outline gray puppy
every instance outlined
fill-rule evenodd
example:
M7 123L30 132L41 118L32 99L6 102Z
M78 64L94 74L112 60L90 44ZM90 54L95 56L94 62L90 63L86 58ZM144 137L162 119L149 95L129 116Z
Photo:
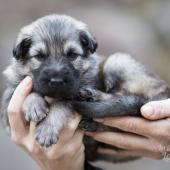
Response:
M63 127L72 116L74 111L76 111L83 115L83 119L80 124L80 128L91 131L115 130L92 121L92 118L101 117L131 115L140 116L140 107L145 103L151 100L164 99L170 96L169 88L165 82L155 75L150 72L143 66L134 60L133 58L126 54L117 53L107 58L99 57L95 52L97 47L97 43L95 39L89 32L85 24L68 16L62 15L52 15L41 18L20 30L13 52L13 58L12 63L4 72L7 79L7 87L2 99L2 106L3 112L2 116L6 126L10 130L8 121L7 112L8 105L12 95L17 86L25 76L30 75L33 79L33 91L26 99L23 105L23 112L27 121L33 121L37 123L36 136L36 140L43 146L48 147L57 142L60 132ZM91 161L100 159L104 160L119 161L127 160L127 158L112 158L107 155L102 155L95 153L98 147L112 147L95 141L89 137L85 137L84 142L86 146L86 159Z
M97 43L93 37L88 31L85 24L68 16L60 15L51 15L39 19L33 23L21 29L21 30L17 38L16 44L13 51L13 58L12 63L4 72L7 78L7 88L3 96L2 107L3 105L3 116L8 127L8 120L6 113L9 101L15 89L19 83L26 75L30 75L33 79L33 91L26 99L23 105L23 112L27 121L33 121L38 123L37 128L36 138L42 146L49 146L57 142L60 130L72 115L73 111L70 104L67 100L72 98L82 86L90 85L94 87L97 70L95 66L97 62L92 54L94 53L97 47Z

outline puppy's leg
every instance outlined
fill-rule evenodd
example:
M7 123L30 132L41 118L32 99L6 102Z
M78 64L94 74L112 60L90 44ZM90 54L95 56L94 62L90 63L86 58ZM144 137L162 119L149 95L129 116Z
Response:
M69 119L72 115L72 110L65 104L67 103L57 102L59 103L52 104L51 108L50 106L50 111L47 117L41 122L37 125L36 135L36 139L40 144L41 146L48 147L52 145L53 144L57 143L57 140L58 142L60 132L65 124L67 123Z
M81 101L95 101L108 100L113 98L113 95L111 94L105 93L96 89L89 87L84 87L80 89L78 95L78 99Z
M113 96L113 98L109 100L99 101L93 102L89 102L85 101L81 102L75 101L71 103L76 111L84 116L92 118L112 117L115 116L123 116L127 115L138 116L140 115L140 109L142 105L148 102L148 99L141 95L126 95L122 96Z
M31 121L38 122L45 118L47 115L49 111L48 105L46 101L45 101L43 97L36 93L30 93L32 94L28 95L24 102L22 109L22 110L25 115L25 119L29 122Z
M104 91L111 94L105 94L101 92L97 92L99 100L91 102L86 101L80 102L74 102L72 103L76 111L87 117L103 117L114 116L133 115L135 116L140 115L140 107L148 101L147 97L143 96L148 94L144 94L137 90L133 92L129 93L129 87L125 84L136 83L138 86L138 79L135 78L137 77L133 77L134 69L140 76L140 72L141 74L145 74L143 71L143 67L132 59L131 57L125 54L122 54L118 53L114 55L113 55L108 58L104 64L103 69L103 75ZM131 79L127 78L131 75ZM110 96L110 98L107 97Z
M147 102L148 100L147 98L141 95L132 94L128 95L124 95L120 96L121 95L116 95L105 93L101 91L94 89L87 87L89 88L84 88L80 89L80 96L83 96L83 100L85 101L73 101L72 104L75 110L86 117L92 118L96 117L115 116L134 115L135 116L140 115L140 110L141 106Z

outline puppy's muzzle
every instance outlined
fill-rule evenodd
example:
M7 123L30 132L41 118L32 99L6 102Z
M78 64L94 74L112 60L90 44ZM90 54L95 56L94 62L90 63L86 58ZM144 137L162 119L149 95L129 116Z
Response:
M50 68L52 69L47 68L45 69L41 72L40 79L40 81L45 82L48 87L53 89L54 87L54 89L61 88L68 85L71 80L73 75L71 75L71 73L68 68L63 68L59 70L55 68Z
M53 62L51 61L46 61L48 62L42 64L36 71L35 69L33 73L34 81L34 91L35 91L45 96L53 97L66 98L70 97L74 95L78 89L79 85L79 75L78 70L74 69L74 68L71 64L66 61L62 61L62 62L57 60L53 60Z

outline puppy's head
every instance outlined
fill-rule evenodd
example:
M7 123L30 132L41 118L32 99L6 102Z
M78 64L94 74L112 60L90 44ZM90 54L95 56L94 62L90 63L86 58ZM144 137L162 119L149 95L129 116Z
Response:
M56 97L68 97L74 95L78 89L81 78L84 72L88 70L90 56L96 51L97 45L96 41L92 35L88 31L85 24L72 18L68 16L62 15L51 15L39 19L31 24L23 28L19 34L14 48L13 53L15 60L21 64L23 68L29 74L30 72L33 76L34 84L34 90L45 96Z

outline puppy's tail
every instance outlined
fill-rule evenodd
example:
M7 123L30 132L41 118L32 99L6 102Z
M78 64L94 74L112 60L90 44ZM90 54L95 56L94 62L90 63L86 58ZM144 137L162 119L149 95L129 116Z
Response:
M111 117L116 116L125 116L129 115L134 116L139 116L140 114L140 109L142 105L148 102L148 100L146 97L139 95L127 95L123 96L117 96L110 100L101 101L91 102L77 102L77 101L72 103L75 110L82 115L93 118Z

